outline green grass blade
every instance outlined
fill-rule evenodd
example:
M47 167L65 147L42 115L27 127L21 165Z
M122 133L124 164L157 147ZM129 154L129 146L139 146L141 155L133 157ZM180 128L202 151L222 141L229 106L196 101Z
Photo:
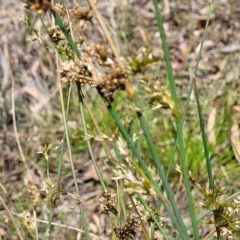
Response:
M56 192L58 191L60 179L62 167L62 162L64 152L65 144L65 138L66 134L64 130L64 133L62 141L61 149L59 158L57 177L55 189L55 193ZM52 220L53 218L53 209L51 209L49 215L48 225L47 230L48 234L50 233ZM69 88L69 91L67 104L66 115L66 120L68 116L70 97L72 89L72 83Z
M95 169L98 176L100 182L104 190L106 190L106 188L105 184L103 180L99 169L94 155L92 149L91 144L89 139L86 140L87 143L89 152ZM87 130L85 118L83 106L83 102L81 100L79 103L79 108L82 121L84 132L85 136L88 136L88 132Z
M154 180L152 175L150 173L144 161L141 157L140 154L136 148L128 134L122 124L117 114L111 106L107 108L115 121L118 127L124 138L128 144L128 145L134 154L137 158L140 165L143 170L154 187L155 190L158 195L158 196L169 215L173 223L177 229L179 233L183 238L184 239L189 239L187 233L186 234L186 229L181 226L173 213L171 208L169 205L169 204L165 198L163 197L159 187L155 180Z
M67 124L66 113L64 105L62 89L60 85L60 90L59 88L60 94L61 102L63 121L65 134L66 138L67 146L69 154L70 163L75 186L75 190L77 194L78 196L79 194L79 190L77 181L75 171L74 163L72 155L71 146L68 131ZM80 212L82 219L85 232L86 238L86 239L90 240L90 239L87 222L86 223L86 219L82 205L79 205ZM49 231L47 231L47 240L49 240Z
M170 56L167 43L161 15L158 5L158 1L157 0L153 0L158 25L163 47L165 62L166 62L168 77L169 84L171 92L171 95L174 101L174 115L176 119L177 131L177 136L179 140L179 146L180 156L182 168L185 187L187 196L190 215L193 228L194 235L196 240L200 239L199 233L198 230L198 226L196 220L195 212L191 192L188 174L188 171L186 163L186 156L183 136L182 131L182 127L180 115L179 111L177 94L176 89L170 58Z
M138 198L142 204L153 220L157 227L161 233L164 239L167 240L169 239L165 233L165 232L161 226L158 220L157 220L147 204L144 200L140 194L138 194Z
M74 165L72 156L70 140L69 138L67 124L65 108L63 102L63 95L62 90L60 85L60 96L62 109L64 128L66 136L67 147L69 151L69 153L70 163L72 171L74 181L76 193L79 195L79 190L76 177ZM64 34L68 42L72 49L76 54L79 58L81 56L80 52L73 40L71 36L67 30L60 17L55 11L51 10L55 20L55 22L60 28ZM84 212L82 205L79 206L81 216L82 218L84 228L86 237L86 239L90 239L88 228ZM51 223L48 230L47 230L46 236L47 234L47 240L49 239L49 234ZM50 216L50 221L51 219L51 217L52 213Z
M201 54L203 49L203 45L206 35L209 22L212 10L212 3L209 9L208 16L208 17L205 28L203 38L202 37L199 53L197 59L195 69L194 67L193 80L194 89L197 105L199 118L201 131L205 155L206 160L207 172L208 172L209 184L210 189L213 189L214 187L214 178L213 178L211 162L209 157L208 144L207 137L205 132L204 121L202 113L201 105L199 100L196 82L195 78L200 60Z
M174 196L171 189L166 177L158 155L155 149L155 147L149 130L146 122L142 114L138 112L137 114L140 122L140 124L147 142L150 151L159 174L162 180L164 189L165 189L169 200L173 209L175 215L179 223L179 224L183 230L184 231L186 231L186 228L182 220L181 215L175 201ZM137 101L135 101L135 104L137 104ZM187 232L185 232L186 234L187 236Z

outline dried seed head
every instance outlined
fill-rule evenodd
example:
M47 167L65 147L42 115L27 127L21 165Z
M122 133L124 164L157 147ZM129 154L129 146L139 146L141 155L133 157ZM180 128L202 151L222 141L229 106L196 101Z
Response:
M23 224L27 227L31 229L35 229L35 222L33 218L31 216L30 212L27 212L25 211L21 213L20 216L21 217L23 218Z
M81 20L90 21L93 17L93 11L90 9L85 7L81 7L76 4L74 8L70 10L76 19Z
M52 8L63 17L64 16L66 16L66 11L63 5L62 5L58 3L54 5L53 6Z
M83 87L87 82L90 86L92 82L92 78L91 77L92 75L88 68L86 64L85 64L79 60L74 60L76 61L71 61L64 65L60 71L61 81L64 83L70 82L74 81L80 83L81 87Z
M123 190L131 195L138 193L144 195L149 195L154 197L158 197L155 190L145 175L140 169L140 166L139 168L133 167L133 164L130 159L130 161L125 161L125 163L123 164L118 164L114 169L114 178L112 179L117 180L122 179L124 183L125 189ZM153 176L156 176L156 169L150 167L150 171ZM157 181L160 181L159 177Z
M70 196L75 200L76 204L80 205L80 204L84 203L83 202L80 197L80 196L75 193L69 193L68 191L68 195Z
M160 213L158 209L150 205L150 210L151 212L158 221L162 227L163 224L162 223L162 218ZM149 212L148 212L146 216L144 216L146 220L149 224L152 223L154 223L154 221L151 216Z
M59 26L55 25L57 26L55 26L48 28L48 30L50 37L53 43L54 42L56 44L58 44L61 40L65 40L65 38Z
M222 227L220 230L220 235L222 238L223 239L228 240L233 239L232 232L233 231L231 231L227 228L226 227Z
M29 185L27 189L27 194L29 198L32 201L33 205L37 205L41 203L42 203L42 202L45 197L46 196L43 196L40 189L35 185Z
M50 8L51 8L51 0L20 0L25 3L26 3L26 9L31 10L29 11L37 12L37 14L42 14L47 10Z
M117 202L116 198L115 197L116 195L112 193L110 193L106 191L105 191L102 197L99 199L100 205L99 210L101 215L102 214L107 214L111 212L116 215L117 214L117 210L116 210L115 206Z
M117 67L112 67L112 70L110 76L107 76L103 78L101 83L97 86L97 89L100 95L106 100L107 104L111 104L111 103L113 100L113 95L116 90L124 90L128 92L131 96L134 95L134 91L128 79L127 75L121 68Z
M157 108L161 108L170 109L174 114L174 102L169 92L165 90L163 86L158 82L153 79L149 76L145 76L144 80L147 84L146 89L147 96L146 94L146 99L150 104L154 106L155 110Z
M118 239L123 240L131 239L135 239L136 238L137 230L138 226L139 228L140 223L138 215L134 213L135 214L131 214L126 217L126 222L125 224L121 226L117 226L113 228L113 230L115 233Z
M106 45L101 44L97 44L95 47L95 50L97 54L97 57L99 57L100 61L104 62L106 61L109 54L109 52L106 46Z

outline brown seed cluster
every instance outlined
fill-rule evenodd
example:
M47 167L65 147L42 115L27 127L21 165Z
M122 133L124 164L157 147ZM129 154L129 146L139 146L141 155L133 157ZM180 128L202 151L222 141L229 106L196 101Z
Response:
M71 61L65 64L61 70L60 71L61 81L64 83L72 82L72 81L80 83L81 87L83 87L87 82L90 86L92 83L92 75L88 68L84 63L79 60L74 60L76 61Z
M75 193L68 193L68 195L72 197L75 201L77 205L79 205L83 203L83 202L80 197L80 196Z
M26 3L26 9L28 9L30 11L37 12L37 14L42 14L47 10L50 8L51 8L51 0L20 0L25 3Z
M67 14L66 10L64 6L58 3L56 3L56 4L52 6L53 10L57 12L62 17L66 16Z
M111 103L113 100L113 95L116 90L127 90L128 86L128 79L127 75L121 68L117 67L113 67L110 75L104 77L102 83L97 86L97 89L100 95L105 99L107 103Z
M102 197L99 199L100 205L99 210L101 215L102 214L107 214L111 212L116 215L117 214L117 210L116 210L115 206L117 202L116 197L115 199L115 194L111 193L110 193L107 191L105 191Z
M113 94L118 90L125 90L130 96L134 96L134 91L126 73L121 67L117 66L115 61L111 57L110 52L106 44L96 44L95 46L87 41L85 36L81 36L80 41L74 41L78 48L81 48L81 59L75 60L75 55L71 45L69 44L64 35L62 29L58 26L53 26L48 29L50 37L63 62L63 65L60 71L61 82L65 83L76 82L78 86L83 87L87 82L91 87L95 87L108 106L113 102ZM57 12L62 16L66 16L66 9L60 4L52 5L50 0L21 0L26 3L26 8L39 14L43 13L49 8L50 8ZM82 7L76 4L75 7L70 10L76 19L81 20L81 23L87 23L92 20L94 13L90 7ZM104 70L100 68L104 66Z
M65 40L65 38L59 26L58 25L54 25L56 26L53 26L49 28L48 29L49 35L53 43L54 42L56 44L60 44L58 43L62 40Z
M137 214L133 213L135 214L131 214L126 217L126 222L125 224L121 226L117 226L113 228L114 231L118 239L121 240L134 239L136 238L137 230L140 224L139 218Z
M95 51L97 55L98 58L99 56L100 62L104 62L106 61L109 54L109 52L106 46L107 45L101 44L97 44L95 47Z
M30 185L27 189L27 193L33 204L33 205L37 205L41 203L42 203L43 199L47 196L43 194L42 193L36 185Z
M80 7L80 6L76 4L74 8L70 10L76 19L81 20L90 21L93 17L93 11L91 9L84 7Z
M35 222L33 218L31 216L30 212L27 212L25 211L21 213L20 216L21 218L22 216L23 223L26 227L32 229L32 230L35 229L36 225L35 227Z

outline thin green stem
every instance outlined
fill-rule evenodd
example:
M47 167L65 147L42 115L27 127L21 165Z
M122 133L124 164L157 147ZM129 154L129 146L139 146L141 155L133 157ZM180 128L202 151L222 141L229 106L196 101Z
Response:
M205 155L209 182L209 187L210 189L214 189L214 178L213 178L211 162L209 157L208 144L207 137L205 131L204 123L201 106L198 95L197 87L196 82L196 75L198 68L199 63L203 48L203 44L206 37L207 30L209 23L213 5L211 3L210 9L209 7L208 17L205 28L203 36L201 43L199 52L194 70L193 77L193 83L194 89L197 105L199 118L201 131Z
M71 146L68 132L66 116L65 115L65 110L63 102L63 97L62 90L60 87L60 92L61 102L63 114L63 120L66 137L67 146L69 155L70 163L72 171L73 178L74 180L75 188L77 195L80 195L78 185L76 176L75 171L74 163L72 155ZM88 228L88 227L85 216L82 205L79 206L79 207L82 218L84 228L87 240L88 239L90 239Z
M95 169L98 176L100 182L104 190L106 190L106 187L104 182L102 178L102 176L99 170L99 168L96 161L95 157L92 150L91 144L89 139L86 140L87 143L89 152ZM87 132L85 117L84 113L83 104L81 100L79 103L79 108L82 121L82 123L84 131L85 136L89 135L88 134L88 130Z
M62 166L62 162L65 145L65 137L66 135L64 130L64 133L61 146L60 156L57 158L59 159L58 168L57 178L55 186L55 194L58 191L59 185L61 174ZM72 88L72 84L71 82L69 89L67 104L66 115L66 120L68 117L69 107L70 103L70 99ZM49 217L48 230L46 231L50 232L52 220L53 218L53 209L51 209L49 215Z
M138 198L144 207L151 217L154 222L161 233L164 239L167 240L168 240L168 238L164 231L159 222L154 215L145 201L140 194L136 195L138 196Z
M64 105L63 95L62 88L60 81L59 82L59 89L61 104L63 120L65 136L66 138L67 145L72 172L73 177L75 186L75 190L78 196L79 195L80 195L76 176L75 171L74 163L72 155L71 146L68 131L67 124L66 113ZM86 239L90 240L89 231L88 232L88 227L82 205L79 205L80 213L82 218L83 226L85 231L86 237ZM50 229L51 223L47 230L46 234L47 240L51 239L50 238ZM51 214L50 219L51 221L52 215L52 214ZM59 77L58 78L59 80Z
M187 196L189 209L195 238L197 240L201 239L200 238L198 230L193 202L190 186L188 174L188 171L186 163L186 157L182 128L181 118L178 105L178 101L175 83L172 67L170 59L170 56L166 39L166 37L163 25L162 18L158 5L158 1L157 0L153 0L158 25L163 47L165 62L166 62L168 77L169 84L171 92L171 95L174 101L174 108L173 112L176 119L177 131L177 136L179 140L179 146L180 156L182 168L185 187Z
M155 147L147 124L142 114L138 112L137 114L140 122L141 127L143 131L145 138L146 138L149 149L153 158L153 160L156 166L160 176L163 183L164 188L166 191L167 195L179 224L184 231L187 236L186 228L182 220L182 218L178 208L175 201L173 193L170 187L166 177L158 155L155 149ZM137 101L135 98L135 104L136 104L138 108Z
M162 195L160 191L160 189L158 185L151 174L140 154L136 148L128 134L122 124L117 114L111 106L107 108L115 121L118 127L124 138L128 144L128 145L134 154L137 158L140 166L143 170L147 176L154 188L158 196L169 215L173 223L176 227L179 233L183 238L184 239L189 239L187 233L186 234L186 229L182 228L173 213L171 208L170 208L169 204L165 198Z

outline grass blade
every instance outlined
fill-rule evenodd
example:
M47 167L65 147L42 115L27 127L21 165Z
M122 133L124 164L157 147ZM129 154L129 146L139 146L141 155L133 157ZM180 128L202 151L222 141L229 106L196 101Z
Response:
M211 164L209 156L208 145L207 137L205 132L204 121L202 113L201 105L199 100L196 82L196 79L195 79L198 68L203 47L203 44L205 39L208 26L213 5L211 4L208 14L208 16L204 32L203 37L201 41L199 53L197 58L196 65L194 69L193 78L192 82L193 82L194 89L197 105L199 118L202 137L204 149L206 161L207 171L208 172L209 184L210 189L214 189L214 179L213 177Z
M181 117L180 116L178 104L178 100L177 96L175 83L170 58L170 56L167 43L161 15L158 5L158 1L157 0L153 0L154 8L155 8L156 16L157 21L162 42L163 49L164 53L164 56L167 68L168 79L172 97L174 101L174 115L176 119L177 131L177 136L179 140L179 148L182 168L184 180L185 187L188 201L189 208L194 235L196 240L200 239L195 213L191 192L188 174L188 171L186 163L186 156L183 136L182 131Z
M128 144L134 154L137 158L141 167L154 187L155 190L158 195L159 198L163 204L171 219L173 224L175 225L179 233L183 238L184 239L189 239L186 231L185 227L183 228L181 224L180 226L179 219L176 219L167 201L162 195L160 191L159 187L155 180L154 180L152 175L150 173L144 161L141 157L140 154L136 148L128 134L122 124L117 114L111 106L107 108L114 119L118 127L124 138Z

